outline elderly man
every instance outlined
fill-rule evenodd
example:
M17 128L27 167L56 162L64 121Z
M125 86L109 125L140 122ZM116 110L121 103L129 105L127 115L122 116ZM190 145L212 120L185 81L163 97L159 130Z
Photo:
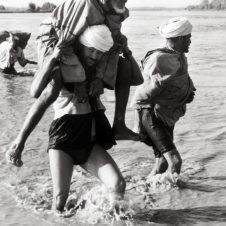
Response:
M155 164L150 174L152 176L158 173L168 172L173 175L174 173L179 174L181 170L182 161L179 153L173 141L173 136L175 123L185 114L186 108L186 104L191 102L193 100L195 88L189 76L187 61L185 54L189 51L189 47L191 43L191 38L192 24L184 17L171 18L167 23L160 26L159 30L162 37L166 38L166 46L152 51L148 52L142 61L142 67L143 71L144 83L136 89L132 103L137 110L137 120L138 118L137 128L143 135L143 141L148 145L153 146L155 157Z
M116 145L112 129L104 113L104 107L98 96L94 97L89 95L90 84L95 76L96 65L100 60L104 52L108 51L112 47L113 43L110 31L105 25L96 25L87 28L82 34L79 39L79 45L78 56L86 73L86 90L89 100L83 103L79 102L78 97L74 92L74 88L71 83L63 83L62 88L58 97L54 104L54 120L51 125L49 132L49 144L48 148L50 167L53 183L53 209L62 212L64 208L69 192L73 169L73 165L79 165L101 180L111 193L113 201L124 196L125 189L125 182L116 164L106 150ZM13 157L15 162L21 163L21 153L16 153ZM52 89L51 84L48 84L47 89ZM88 38L92 36L92 41Z

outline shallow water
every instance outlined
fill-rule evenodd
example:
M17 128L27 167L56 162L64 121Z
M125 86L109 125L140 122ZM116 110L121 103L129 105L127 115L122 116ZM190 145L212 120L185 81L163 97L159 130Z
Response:
M0 174L1 181L0 192L0 224L5 226L14 225L38 225L89 225L94 221L100 219L98 225L142 225L175 225L224 226L226 221L226 178L225 174L226 154L226 123L225 119L226 109L226 80L225 76L226 66L225 44L226 26L226 12L208 11L132 11L129 19L124 22L123 29L124 33L129 37L129 43L136 59L140 60L147 50L154 49L164 42L158 35L157 26L163 21L170 17L181 15L187 16L195 27L192 36L192 43L188 57L190 74L197 88L196 96L194 102L189 105L186 116L179 121L175 129L175 142L183 158L182 177L186 182L184 188L173 187L163 183L155 187L146 181L146 176L150 171L154 161L152 150L140 142L124 141L119 142L110 152L119 166L127 182L127 189L125 201L121 204L127 214L124 220L117 221L117 216L113 217L105 211L108 201L105 193L97 180L84 172L79 167L75 169L70 196L71 203L84 196L89 201L89 205L67 218L57 217L50 212L52 192L51 181L46 151L48 127L52 119L52 109L48 110L46 114L27 142L23 160L25 165L20 169L15 168L6 164L4 158L4 151L16 135L33 100L29 97L29 88L33 76L0 76L0 134L0 163L1 167ZM24 55L36 61L36 47L35 38L38 32L38 25L48 14L0 14L0 29L31 31L32 35ZM106 113L112 123L114 104L114 93L107 90L103 98L107 111ZM126 118L128 126L133 127L133 110L128 106ZM29 65L25 70L19 67L17 69L29 73L35 71L35 67ZM134 89L132 88L131 97Z

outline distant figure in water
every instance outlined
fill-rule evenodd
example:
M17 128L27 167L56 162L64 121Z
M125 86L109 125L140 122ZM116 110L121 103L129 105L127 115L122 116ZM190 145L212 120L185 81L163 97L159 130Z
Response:
M104 113L105 109L98 96L90 96L90 85L96 74L96 65L104 54L113 46L113 40L109 28L105 25L95 25L87 28L82 34L79 39L79 48L77 54L86 74L86 93L88 100L84 102L79 101L78 95L74 91L74 87L72 83L67 83L61 82L61 88L59 95L54 104L54 120L51 125L49 132L49 143L48 148L50 167L53 183L53 209L60 212L64 212L64 207L68 197L73 169L73 165L79 165L86 170L101 180L111 193L113 208L115 200L123 198L125 190L125 182L118 167L106 150L116 144L113 131ZM6 154L8 161L16 163L18 160L21 164L21 152L9 152ZM47 85L47 89L53 90L55 86L54 81L60 82L61 81L52 79L52 82ZM58 58L65 51L58 48ZM55 72L59 74L59 65L54 67ZM71 70L72 76L75 72ZM52 71L51 67L48 71Z
M178 178L181 170L182 160L173 140L175 123L185 114L187 104L193 101L196 90L188 73L188 66L185 54L189 51L189 47L191 43L191 36L192 26L188 19L184 17L171 18L167 23L160 26L159 30L162 37L166 38L166 47L153 50L148 52L142 61L142 70L145 83L136 88L132 102L132 106L136 109L135 131L140 133L143 138L143 142L152 147L155 155L155 163L149 177L151 177L157 174L168 173Z
M4 41L0 44L0 69L3 73L10 74L17 74L17 72L14 67L15 63L18 61L19 64L23 67L24 67L28 64L38 64L34 61L31 61L25 58L23 51L23 50L19 44L19 39L17 36L10 33L9 32L9 36L8 40Z

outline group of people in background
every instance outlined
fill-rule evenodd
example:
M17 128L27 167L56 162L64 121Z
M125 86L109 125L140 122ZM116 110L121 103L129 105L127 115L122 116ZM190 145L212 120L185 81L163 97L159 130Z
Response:
M166 46L148 52L142 60L139 66L127 44L127 37L121 33L121 24L129 15L128 10L125 6L126 0L67 0L57 7L49 17L41 23L40 34L37 39L38 43L38 69L31 86L31 95L36 98L19 133L6 153L7 162L19 167L23 165L21 158L27 138L41 119L47 108L52 104L54 109L54 119L50 126L48 150L50 166L53 184L53 210L63 212L68 197L73 169L73 165L79 165L101 180L112 194L112 201L122 199L125 192L126 183L116 163L106 150L117 144L115 140L129 140L140 141L152 147L155 157L155 164L149 176L153 176L160 173L168 172L173 175L180 175L182 160L173 140L175 123L186 113L186 105L194 100L195 88L188 72L187 60L185 54L190 50L192 26L188 19L184 17L177 17L171 19L159 27L160 35L166 39ZM116 99L114 120L111 126L104 112L105 108L99 97L103 94L105 88L115 90ZM125 114L131 86L137 86L131 103L136 113L134 131L130 130L125 124ZM176 176L175 183L180 183Z

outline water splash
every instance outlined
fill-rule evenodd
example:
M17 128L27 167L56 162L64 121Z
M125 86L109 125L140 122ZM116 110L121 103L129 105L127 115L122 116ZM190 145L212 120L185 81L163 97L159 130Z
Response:
M111 193L103 186L97 185L90 189L83 188L78 190L78 194L72 191L69 196L63 213L58 213L51 210L52 200L52 189L48 183L42 183L42 188L35 189L31 186L27 185L25 181L17 181L17 183L13 183L6 185L14 191L14 197L17 203L17 205L25 209L30 210L35 214L53 216L57 216L58 220L57 221L61 222L61 218L70 218L69 221L71 222L75 220L84 224L96 225L100 222L110 224L114 224L114 222L123 221L127 225L131 225L133 218L134 212L129 204L129 200L113 200Z
M123 200L114 202L111 194L105 187L100 185L96 179L85 172L78 170L74 170L71 186L71 190L65 208L65 212L62 214L56 214L54 215L51 209L53 195L51 177L44 172L42 175L29 171L20 169L20 171L11 175L11 179L7 181L8 185L15 195L18 205L42 216L48 215L51 218L58 215L57 222L67 222L81 222L82 225L98 225L99 223L103 223L115 225L133 225L133 223L140 219L144 220L144 215L149 214L148 223L153 218L152 216L158 207L155 194L160 193L174 189L179 189L177 181L180 180L186 183L189 182L190 176L203 170L203 166L198 163L186 161L183 165L183 167L181 175L160 174L150 177L145 176L146 173L139 172L138 176L124 176L127 184L125 199ZM129 173L133 173L126 167L124 167L124 172ZM143 162L143 166L150 166L150 162ZM130 166L130 170L135 167ZM32 177L28 175L32 173Z
M134 213L132 209L126 200L114 200L111 193L103 186L98 185L94 187L90 190L87 190L78 200L78 196L70 196L66 205L67 212L76 213L76 218L80 220L81 222L86 223L92 224L94 225L100 223L98 222L112 223L115 221L119 221L123 220L124 222L129 223L132 219Z
M186 187L186 185L189 181L191 176L205 169L204 168L204 167L201 163L197 162L192 162L186 161L183 165L182 171L180 175L176 173L172 174L168 172L162 173L164 174L149 175L145 177L140 175L136 176L128 176L126 177L127 187L126 191L133 190L134 190L140 194L147 205L152 207L155 208L155 201L152 194L165 192L173 189L177 189L181 188Z

